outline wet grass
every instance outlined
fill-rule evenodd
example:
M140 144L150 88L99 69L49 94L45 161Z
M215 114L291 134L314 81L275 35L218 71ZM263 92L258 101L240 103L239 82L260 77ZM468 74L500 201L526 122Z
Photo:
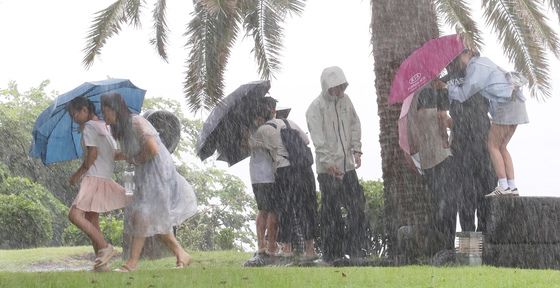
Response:
M94 273L85 271L75 272L42 272L38 273L20 272L0 272L0 287L560 287L560 271L511 269L488 267L467 267L439 268L428 266L382 267L315 267L311 268L289 267L243 268L242 263L249 258L250 253L226 252L206 252L192 253L195 260L191 267L182 270L172 269L174 265L174 257L153 261L143 261L139 270L131 273ZM47 251L19 250L20 257L28 259L37 259L41 253ZM13 261L25 262L15 255L10 256L12 260L4 258L6 251L0 251L0 270L4 268L3 264ZM60 252L65 249L77 249L82 252L89 252L88 248L61 248ZM114 261L113 267L120 265L120 261ZM55 254L57 258L64 253ZM72 254L65 252L66 257Z
M93 249L88 246L80 246L78 247L64 247L42 248L31 249L13 250L0 250L0 271L19 271L26 270L27 267L40 263L63 261L69 257L91 253L93 253Z

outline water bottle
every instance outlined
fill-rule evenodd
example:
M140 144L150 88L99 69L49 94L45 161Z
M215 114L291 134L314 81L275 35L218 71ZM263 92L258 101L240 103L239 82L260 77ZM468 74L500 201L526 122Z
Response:
M134 177L135 171L134 173L135 168L134 165L129 163L125 168L123 175L123 182L125 190L125 195L130 196L134 195L135 190L135 186Z

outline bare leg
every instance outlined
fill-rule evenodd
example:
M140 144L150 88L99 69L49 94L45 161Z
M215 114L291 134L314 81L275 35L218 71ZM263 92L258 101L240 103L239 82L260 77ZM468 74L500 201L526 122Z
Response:
M277 251L277 245L276 241L278 232L278 222L276 214L273 212L268 212L267 223L268 242L267 249L271 254L275 254Z
M500 148L501 147L505 137L505 125L500 125L492 124L488 135L487 146L488 150L496 175L498 179L502 178L506 178L506 170L503 156L502 156Z
M159 235L160 240L173 252L176 257L177 261L177 267L185 267L189 265L191 261L191 257L183 248L172 233L168 233L168 234Z
M268 213L266 211L260 210L259 210L257 214L256 221L257 242L258 246L258 252L260 252L264 250L266 246L265 235L266 230L267 226L267 217ZM269 232L269 236L270 238L270 234Z
M132 238L132 242L130 248L130 254L126 264L130 269L135 269L137 266L139 262L144 244L145 240L145 237L141 236L133 236Z
M100 249L108 247L108 244L104 238L102 234L98 228L98 223L97 226L89 221L86 217L86 212L76 208L74 205L70 209L68 217L70 221L86 234L92 241L92 245L97 254L97 249Z
M85 217L102 235L101 229L99 225L99 213L89 211L91 212L85 212ZM93 245L94 251L97 256L99 250L106 247L96 247L96 245Z
M507 179L514 179L514 172L513 161L509 152L507 148L507 146L512 137L515 132L517 126L515 125L507 125L506 128L504 140L501 145L500 147L500 151L503 157L504 164L505 168L505 172L507 177Z

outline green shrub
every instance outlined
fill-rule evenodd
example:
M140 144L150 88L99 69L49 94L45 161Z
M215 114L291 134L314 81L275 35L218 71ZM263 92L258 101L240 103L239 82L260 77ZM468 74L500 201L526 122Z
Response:
M100 227L105 239L113 245L122 247L123 243L123 220L119 219L111 215L109 216L100 216ZM91 242L85 233L84 233L74 225L69 225L64 231L62 238L64 246L74 246L91 245Z
M10 176L10 172L9 169L4 163L0 162L0 183L2 183Z
M235 234L233 229L229 228L224 228L219 231L217 236L216 236L214 241L221 251L222 250L233 250L235 247L234 240L235 242Z
M13 195L0 195L0 247L4 249L11 248L26 248L44 246L49 243L53 235L52 226L52 217L46 209L40 205L21 196Z
M62 235L64 230L70 223L67 218L68 208L40 184L33 182L29 179L20 177L7 177L4 181L0 183L0 194L7 195L17 195L27 199L45 208L51 216L53 236L49 244L47 245L56 246L62 245Z
M381 180L377 181L369 180L360 180L366 200L367 208L367 212L366 216L368 217L369 225L369 232L371 243L371 253L381 256L386 253L386 249L387 241L384 224L384 206L383 187L383 183Z

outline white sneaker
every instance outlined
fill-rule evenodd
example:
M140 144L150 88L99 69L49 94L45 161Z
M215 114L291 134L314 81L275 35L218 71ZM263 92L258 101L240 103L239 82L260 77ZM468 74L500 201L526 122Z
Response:
M502 196L508 196L512 195L512 193L510 189L508 188L505 189L499 186L497 186L492 192L486 195L485 196L485 197Z
M511 196L519 196L519 193L518 188L514 188L516 189L512 189L511 192Z

